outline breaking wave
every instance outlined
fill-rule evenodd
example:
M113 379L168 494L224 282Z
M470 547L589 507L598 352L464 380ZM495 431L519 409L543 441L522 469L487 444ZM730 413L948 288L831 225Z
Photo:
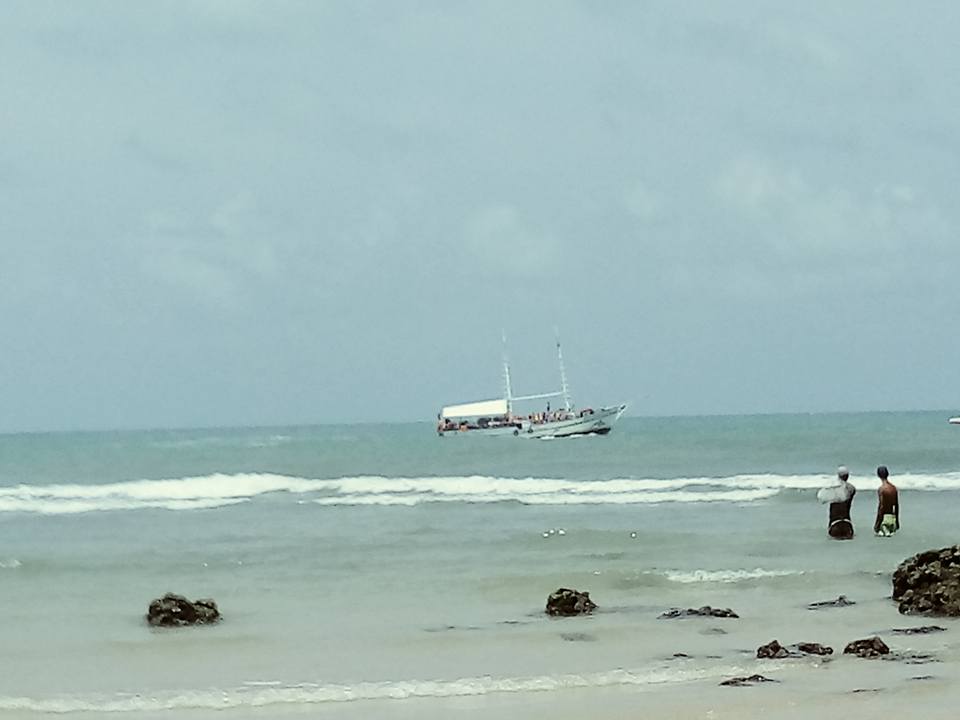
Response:
M292 685L270 682L250 682L241 687L225 690L181 691L149 694L81 695L40 698L0 696L0 710L63 714L70 713L112 713L204 709L221 710L242 707L265 707L281 705L302 705L370 700L401 700L411 698L445 698L510 693L552 692L565 689L655 685L715 678L746 671L739 667L685 668L673 666L669 668L621 669L591 673L498 678L487 676L448 680L367 682L350 685L324 685L309 683Z
M826 475L740 475L723 478L619 479L589 481L542 478L509 478L480 476L397 478L370 476L312 479L264 473L248 474L221 474L160 480L141 480L103 484L16 485L0 488L0 513L72 514L99 511L162 509L177 511L211 509L248 502L260 496L279 492L299 496L299 501L326 506L412 506L428 503L490 503L511 502L529 505L618 505L664 503L753 503L769 499L785 492L811 492L833 481ZM960 472L935 475L899 475L896 482L901 489L935 491L960 489Z
M767 570L760 568L750 570L745 569L729 570L696 570L688 571L670 570L660 573L670 581L684 584L705 583L735 583L764 578L783 577L803 575L805 571L799 570Z

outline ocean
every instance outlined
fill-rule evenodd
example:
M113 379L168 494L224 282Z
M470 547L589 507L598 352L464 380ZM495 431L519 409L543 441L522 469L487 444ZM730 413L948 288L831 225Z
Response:
M900 616L890 598L890 574L902 560L921 550L959 543L956 515L960 500L960 428L946 424L947 412L622 419L609 436L546 440L436 436L432 423L2 435L0 439L0 718L503 717L806 717L820 705L856 717L922 707L927 717L953 717L959 698L960 628L955 621ZM143 620L149 601L168 592L215 599L224 617L217 626L153 630ZM853 503L854 541L837 543L826 536L827 509L815 499L843 463L859 491ZM901 532L890 538L873 537L878 464L886 464L901 494ZM589 591L599 608L591 617L549 618L544 613L545 598L560 586ZM828 658L756 660L756 647L772 640L821 642L836 649ZM841 655L846 642L879 634L901 659L867 660ZM665 609L707 606L734 609L740 618L659 619ZM722 679L759 672L777 682L749 688L719 687ZM935 622L948 631L929 635L896 635L890 630ZM843 594L856 605L812 611L807 605Z

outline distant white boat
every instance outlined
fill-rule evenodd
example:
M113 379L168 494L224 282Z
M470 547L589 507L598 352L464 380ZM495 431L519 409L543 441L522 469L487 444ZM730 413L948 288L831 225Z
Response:
M960 425L960 416L956 416L958 417L953 417L948 420L949 423L952 424Z
M607 407L575 409L571 402L559 339L556 344L560 373L561 387L560 391L521 396L513 396L509 364L505 354L503 364L504 398L444 406L438 415L437 433L441 437L447 434L461 434L495 436L510 436L530 438L554 438L593 434L604 435L610 432L613 425L626 410L626 404ZM544 412L517 413L513 404L562 397L562 408L551 409L549 401Z

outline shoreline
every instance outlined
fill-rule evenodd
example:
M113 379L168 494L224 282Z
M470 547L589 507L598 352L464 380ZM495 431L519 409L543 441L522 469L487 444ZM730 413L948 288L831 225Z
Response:
M850 718L919 717L925 720L954 720L960 697L960 688L952 679L955 668L926 679L856 683L845 682L842 667L831 668L818 665L805 668L787 668L778 672L785 676L782 682L741 688L720 686L710 681L677 682L667 686L577 688L519 693L509 692L439 698L373 699L326 703L282 703L224 708L185 708L115 713L119 717L141 720L212 720L264 720L268 718L309 718L347 720L388 717L394 720L439 720L452 717L464 720L499 717L527 720L581 720L585 717L601 720L631 718L639 720L734 720L741 718L772 720L804 720L826 714ZM0 710L0 717L34 718L47 716L41 712ZM79 720L103 718L104 711L71 711L65 716Z

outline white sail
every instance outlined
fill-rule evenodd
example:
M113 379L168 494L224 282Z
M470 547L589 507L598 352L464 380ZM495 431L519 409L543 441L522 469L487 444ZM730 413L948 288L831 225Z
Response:
M461 418L465 417L498 416L506 415L508 407L506 399L480 401L444 407L441 412L442 418Z

